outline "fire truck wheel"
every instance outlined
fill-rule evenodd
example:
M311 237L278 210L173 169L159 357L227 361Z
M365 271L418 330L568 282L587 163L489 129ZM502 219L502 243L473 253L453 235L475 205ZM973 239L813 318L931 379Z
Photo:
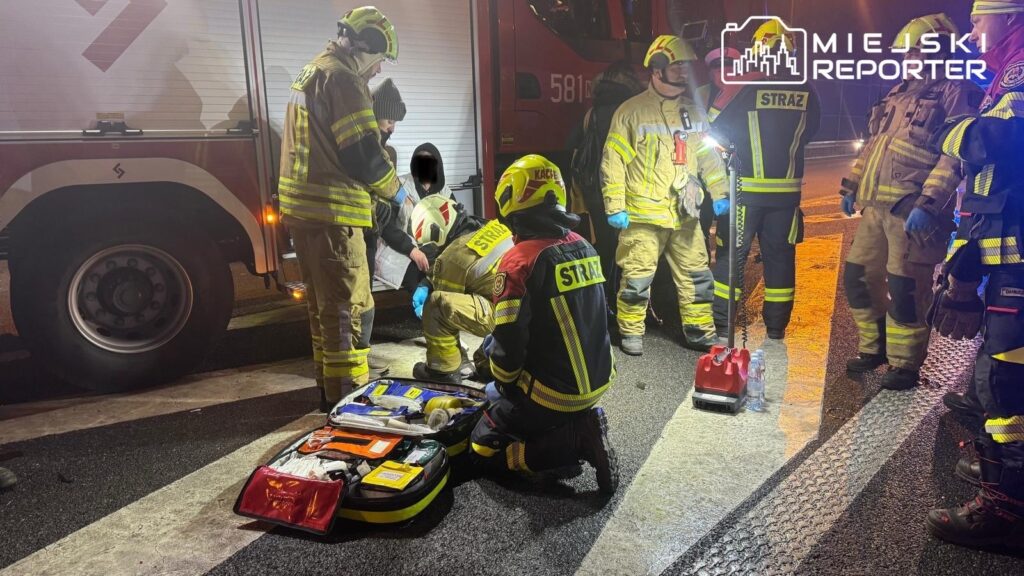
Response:
M230 271L216 244L199 232L140 225L119 225L116 233L103 226L84 227L42 245L22 259L12 277L11 296L16 325L40 364L70 383L96 391L111 392L160 383L176 378L194 368L225 330L233 307L233 283Z

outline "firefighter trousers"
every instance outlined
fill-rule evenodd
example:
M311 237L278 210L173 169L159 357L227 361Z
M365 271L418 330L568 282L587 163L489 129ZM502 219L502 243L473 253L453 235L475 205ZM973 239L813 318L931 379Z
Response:
M427 365L434 370L446 373L458 372L462 363L462 353L459 343L459 333L463 330L480 337L484 337L492 332L495 324L493 304L489 299L479 295L442 291L438 290L431 292L423 309L423 328L427 346Z
M986 414L985 432L1001 445L1014 444L1019 447L1024 447L1024 270L1009 271L1004 269L990 273L985 300L987 308L983 331L983 343L978 353L973 380L980 400ZM1004 464L1019 470L1024 470L1024 448L1009 452L1011 461L1007 463L1004 453Z
M690 343L710 343L715 337L711 308L713 293L713 279L708 264L704 238L697 218L684 218L678 231L645 224L632 224L620 233L616 259L622 274L617 301L617 319L620 332L623 336L644 335L646 314L650 299L650 292L660 257L664 253L668 262L676 288L680 315L684 334Z
M367 263L363 229L355 227L311 225L286 221L293 241L306 293L317 385L322 389L327 402L337 402L357 385L365 383L368 378L369 335L372 328L374 309Z
M765 295L762 310L762 315L768 334L783 334L790 321L795 297L795 247L803 238L803 215L798 206L771 207L739 205L737 209L737 230L740 241L736 251L735 272L736 285L734 295L738 311L743 301L744 271L754 238L758 239L764 270ZM716 254L714 270L714 321L719 334L726 334L728 325L729 272L728 264L729 218L727 214L718 218L716 229Z
M893 214L885 207L868 206L863 209L861 219L848 255L844 273L844 285L849 305L859 332L859 352L867 354L886 354L890 366L917 371L925 361L931 329L927 324L927 312L932 300L932 288L935 266L943 259L944 243L936 236L926 247L909 238L904 229L905 220Z
M483 467L495 471L509 471L529 474L579 464L572 421L578 413L562 413L548 410L526 399L513 400L503 396L496 401L491 403L471 434L471 446L475 461Z

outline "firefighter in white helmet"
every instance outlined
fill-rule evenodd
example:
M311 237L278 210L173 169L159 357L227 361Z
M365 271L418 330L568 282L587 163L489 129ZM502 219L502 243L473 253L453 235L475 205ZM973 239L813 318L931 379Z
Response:
M423 330L427 345L426 362L417 363L413 369L413 376L418 379L457 384L461 382L460 368L465 361L459 340L460 331L465 331L480 337L489 335L494 327L494 306L491 299L495 276L500 259L513 245L510 231L498 221L484 222L466 213L462 205L440 195L429 195L417 204L411 216L411 226L414 240L421 246L433 244L440 252L433 264L426 280L413 293L413 308L423 321Z
M927 353L930 331L925 319L932 300L932 280L935 266L943 259L951 228L957 188L963 177L959 161L929 149L928 142L947 119L975 112L983 99L982 91L969 81L906 78L873 107L868 124L869 137L850 174L842 183L842 208L849 216L858 205L862 215L846 264L844 279L846 296L860 334L859 355L847 362L847 370L858 374L888 363L889 367L880 386L898 390L915 387ZM905 59L921 58L922 39L927 34L957 34L957 28L948 16L940 13L913 19L898 33L892 49L906 52Z
M338 21L338 38L300 72L292 85L283 131L279 187L280 210L292 236L306 290L317 384L321 392L321 409L326 410L368 377L369 329L374 313L363 233L372 225L373 195L389 201L401 195L395 168L382 147L367 80L379 69L381 57L393 61L398 58L398 42L393 25L374 7L361 7L348 12Z
M602 158L602 185L608 223L621 231L615 260L623 272L617 300L617 319L624 353L640 356L651 287L660 256L665 253L675 282L685 346L706 351L716 338L711 312L713 281L698 211L707 191L714 199L726 197L728 189L724 165L717 151L703 141L708 125L701 89L694 86L691 65L698 59L692 48L680 37L664 35L652 42L644 62L652 71L649 89L623 103L614 114Z

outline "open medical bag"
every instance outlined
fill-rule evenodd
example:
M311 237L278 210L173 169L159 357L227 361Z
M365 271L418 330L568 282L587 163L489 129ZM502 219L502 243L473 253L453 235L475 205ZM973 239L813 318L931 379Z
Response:
M402 379L381 379L360 387L336 405L328 417L326 425L305 434L253 472L240 493L233 509L237 514L318 534L328 534L336 517L381 524L402 522L418 515L434 500L447 483L451 457L466 450L472 430L482 414L485 394L482 387L445 385Z

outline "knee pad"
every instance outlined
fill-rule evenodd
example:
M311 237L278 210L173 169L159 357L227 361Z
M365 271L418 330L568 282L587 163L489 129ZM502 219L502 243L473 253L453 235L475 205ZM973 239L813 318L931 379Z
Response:
M625 279L624 286L620 294L620 298L623 302L637 304L647 302L650 298L650 288L655 276L648 277L631 279Z
M372 334L375 314L375 309L370 309L360 314L360 337L357 346L362 349L369 348Z
M710 302L714 296L714 279L713 275L709 269L698 271L690 274L691 278L694 283L696 297L698 301Z
M895 321L905 324L914 324L918 322L914 293L916 289L916 281L912 278L888 274L888 289L890 297L889 314Z
M845 266L844 279L844 286L846 293L848 302L851 308L858 309L870 308L872 305L870 293L865 280L866 272L865 266L851 262L847 262Z

